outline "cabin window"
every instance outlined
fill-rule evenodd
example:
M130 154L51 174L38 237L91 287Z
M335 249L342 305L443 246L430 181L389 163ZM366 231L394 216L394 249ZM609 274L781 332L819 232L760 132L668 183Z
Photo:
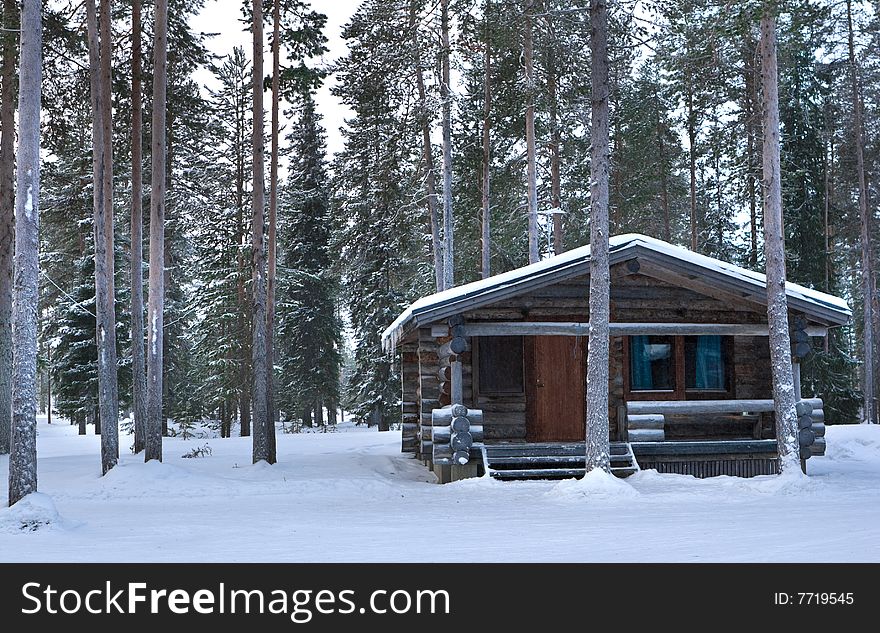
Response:
M480 395L510 395L524 393L523 349L523 338L515 336L495 336L479 338L477 350L478 376L478 387Z
M725 377L726 376L724 346L722 336L712 335L684 337L685 375L685 389L690 390L701 390L722 391L726 390Z
M675 377L675 362L674 337L666 336L633 336L630 340L631 389L641 391L673 390Z
M642 335L629 337L628 352L628 362L629 392L664 393L684 400L686 393L713 392L728 392L730 388L730 338L714 335L686 336L661 336Z

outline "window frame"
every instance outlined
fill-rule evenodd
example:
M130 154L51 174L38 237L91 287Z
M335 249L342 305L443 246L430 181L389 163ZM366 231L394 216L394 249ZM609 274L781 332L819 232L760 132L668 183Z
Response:
M673 340L673 358L675 373L673 383L676 387L671 390L633 390L631 383L631 336L625 336L623 344L623 365L624 391L626 400L691 400L732 399L735 395L735 385L733 336L721 335L722 351L725 362L724 366L725 374L725 389L718 390L706 389L686 388L685 345L686 335L669 335Z
M480 372L480 359L482 342L484 338L496 338L494 337L474 337L472 340L472 352L471 356L472 364L472 380L475 399L482 397L493 398L522 398L526 396L527 378L526 371L527 341L527 337L512 335L512 338L519 338L521 346L521 380L522 388L519 392L513 391L498 392L496 391L485 391L483 387Z

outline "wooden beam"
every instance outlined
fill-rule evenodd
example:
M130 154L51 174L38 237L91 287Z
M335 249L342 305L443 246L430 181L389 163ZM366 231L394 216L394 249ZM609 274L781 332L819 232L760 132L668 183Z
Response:
M769 412L774 411L774 401L770 399L740 399L736 400L653 401L633 401L627 402L628 415L650 414L679 415L708 414L714 413Z
M654 335L718 335L741 336L768 336L768 329L766 325L756 324L716 324L694 323L610 323L609 327L611 336ZM511 336L588 336L590 327L589 323L559 322L524 322L497 322L469 323L464 326L466 337ZM810 336L823 337L827 334L827 328L819 326L808 326L806 330Z

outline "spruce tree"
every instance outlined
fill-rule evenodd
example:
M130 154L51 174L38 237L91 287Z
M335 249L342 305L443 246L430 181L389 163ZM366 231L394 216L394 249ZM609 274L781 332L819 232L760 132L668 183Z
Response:
M313 411L320 413L322 407L334 413L340 402L339 390L341 326L336 307L338 284L330 250L331 228L330 191L325 159L326 145L312 94L305 94L302 99L299 117L290 135L291 169L289 181L283 192L280 234L282 243L277 348L280 369L278 402L281 408L310 427Z

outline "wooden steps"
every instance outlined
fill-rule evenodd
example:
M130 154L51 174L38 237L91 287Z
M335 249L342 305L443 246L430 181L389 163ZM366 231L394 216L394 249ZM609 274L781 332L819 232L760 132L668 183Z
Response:
M582 477L585 473L585 444L581 442L565 442L563 443L521 443L489 444L485 446L484 458L486 471L491 477L501 480L558 479ZM638 471L639 467L630 444L622 442L611 442L611 465L612 473L619 477L626 477Z

